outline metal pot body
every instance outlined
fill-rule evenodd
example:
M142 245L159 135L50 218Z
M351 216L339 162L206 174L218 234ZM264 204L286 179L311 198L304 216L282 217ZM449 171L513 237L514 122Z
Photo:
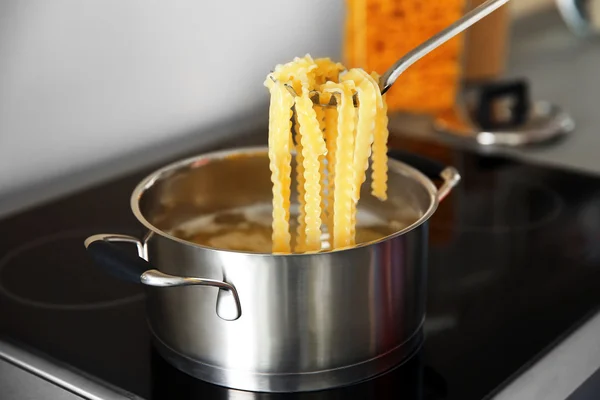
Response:
M384 218L408 220L404 229L383 239L347 249L311 254L276 255L229 251L200 246L177 237L172 230L191 216L270 200L272 195L267 149L244 149L213 154L180 162L162 169L142 182L132 196L132 210L150 232L138 245L139 253L156 269L142 274L141 281L148 285L148 320L159 352L175 366L196 377L223 386L254 391L280 392L317 390L355 383L385 371L411 355L420 346L425 315L428 220L435 210L441 193L445 195L459 179L453 168L440 192L420 171L390 159L388 201L381 202L370 195L369 182L365 183L360 204Z
M418 343L425 314L427 224L423 224L408 233L374 245L345 251L307 256L278 258L247 254L220 252L188 246L155 234L148 244L150 261L168 274L183 276L200 276L223 280L235 286L239 294L242 311L241 317L232 322L220 318L215 311L220 289L195 287L149 288L149 320L152 331L167 358L202 379L226 386L255 391L296 391L320 389L358 381L392 367L414 350Z

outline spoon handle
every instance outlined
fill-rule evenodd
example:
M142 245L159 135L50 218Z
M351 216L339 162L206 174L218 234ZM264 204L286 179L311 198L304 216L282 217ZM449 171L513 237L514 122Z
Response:
M384 94L404 71L417 61L427 54L458 34L462 32L477 22L490 14L508 2L510 0L488 0L466 14L458 20L420 45L409 52L401 58L381 76L380 85L382 94Z

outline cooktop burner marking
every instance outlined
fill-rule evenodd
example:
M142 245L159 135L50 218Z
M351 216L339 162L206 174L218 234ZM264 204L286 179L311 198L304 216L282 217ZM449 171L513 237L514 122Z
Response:
M88 231L67 231L39 238L14 249L0 259L0 294L16 302L32 307L55 310L68 311L94 310L114 307L143 300L145 296L141 287L119 281L105 274L93 265L85 251L83 240L98 229Z
M500 184L488 190L480 187L462 189L459 185L453 198L448 201L454 215L450 221L446 219L446 212L443 220L435 220L436 216L433 217L432 229L447 229L459 232L479 232L499 234L520 231L528 231L542 227L555 220L560 214L564 206L564 202L560 195L551 188L535 183L513 181Z

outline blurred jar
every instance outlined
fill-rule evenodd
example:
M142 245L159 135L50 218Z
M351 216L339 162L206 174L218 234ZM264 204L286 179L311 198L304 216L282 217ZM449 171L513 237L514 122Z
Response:
M510 17L510 11L509 7L505 5L474 25L466 31L464 69L463 79L467 81L483 81L492 80L499 77L504 74L505 70L508 48ZM471 0L469 7L474 8L486 0Z
M402 74L388 93L387 101L390 111L436 114L453 108L463 79L472 80L486 80L495 78L503 72L506 55L507 33L509 19L508 8L504 6L475 25L466 33L452 39L420 60ZM368 71L377 71L380 75L399 58L458 19L468 10L482 3L485 0L346 0L347 9L344 45L344 63L349 67L361 67Z
M594 36L600 34L600 0L556 0L557 5L562 16L568 27L576 34L583 37L590 36Z

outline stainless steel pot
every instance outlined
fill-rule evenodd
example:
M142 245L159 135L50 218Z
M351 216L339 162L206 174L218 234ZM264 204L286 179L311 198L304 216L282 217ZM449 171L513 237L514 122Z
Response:
M148 320L158 351L176 367L202 380L229 387L254 391L280 392L316 390L345 385L366 379L397 365L412 354L420 346L425 310L428 222L438 204L460 180L457 171L412 156L410 161L432 177L442 177L443 183L439 189L421 172L401 161L389 160L389 200L381 202L370 195L370 180L364 184L358 211L368 210L386 220L399 219L406 221L405 228L385 238L349 249L313 254L273 255L222 250L201 246L172 235L172 231L185 222L202 214L272 201L267 148L247 148L204 155L174 163L150 175L136 187L131 198L132 211L149 232L143 239L115 234L98 234L87 239L85 245L98 265L119 278L142 283L148 286ZM129 256L111 242L127 242L137 245L139 258Z

